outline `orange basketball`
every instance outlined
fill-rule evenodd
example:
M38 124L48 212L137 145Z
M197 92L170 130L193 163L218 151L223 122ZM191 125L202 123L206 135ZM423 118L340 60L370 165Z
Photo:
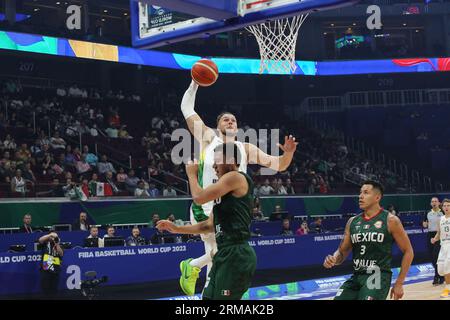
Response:
M200 86L205 87L210 86L215 83L218 78L219 73L217 66L213 61L206 59L201 59L194 64L191 70L191 75L194 81Z

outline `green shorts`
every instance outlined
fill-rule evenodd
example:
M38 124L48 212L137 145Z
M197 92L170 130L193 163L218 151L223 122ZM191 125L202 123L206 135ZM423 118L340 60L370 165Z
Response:
M219 249L213 259L213 265L209 275L209 282L203 293L203 299L218 300L240 300L242 296L249 288L256 268L256 254L252 247L247 243L244 244L234 245Z
M344 283L338 291L334 299L335 300L386 300L391 286L392 273L388 272L380 272L380 282L376 281L373 277L376 275L366 274L353 274L351 278Z

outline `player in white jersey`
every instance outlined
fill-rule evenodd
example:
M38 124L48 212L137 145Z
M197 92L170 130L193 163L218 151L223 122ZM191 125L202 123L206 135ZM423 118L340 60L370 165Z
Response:
M441 244L440 250L437 262L438 270L439 275L445 277L445 287L441 295L441 298L449 298L450 294L450 199L444 199L442 202L442 209L445 215L441 217L440 222L440 226L435 237L430 240L433 244L440 240Z
M243 157L239 169L241 171L246 172L248 163L254 163L278 171L283 171L288 168L292 160L297 144L293 136L285 137L284 145L278 145L283 152L283 156L272 156L265 153L253 144L236 141L236 136L238 132L237 120L233 114L227 112L220 114L217 118L217 132L206 126L198 114L194 111L195 99L198 86L193 80L183 97L181 105L181 110L186 120L189 130L197 141L199 141L201 149L201 153L199 161L199 172L198 176L200 185L203 189L216 182L217 178L215 170L213 169L214 159L214 149L219 145L234 141L237 145ZM205 248L205 254L199 258L183 260L180 264L181 275L180 280L180 285L184 293L192 296L195 292L195 285L201 268L207 265L207 278L212 265L212 257L217 250L215 238L215 233L201 235ZM208 219L214 205L214 201L199 206L193 203L191 207L190 221L194 224Z

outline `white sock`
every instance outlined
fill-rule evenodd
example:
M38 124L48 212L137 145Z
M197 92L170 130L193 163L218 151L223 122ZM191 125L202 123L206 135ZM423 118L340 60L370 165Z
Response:
M190 265L201 269L205 266L207 266L207 272L206 276L208 277L210 271L212 266L212 262L211 251L215 253L216 251L217 253L217 246L214 233L213 233L206 235L202 235L202 239L204 243L205 250L205 254L202 256L198 258L191 260Z
M211 260L210 255L208 254L204 254L204 255L198 258L191 260L189 264L193 267L196 267L201 269L208 264Z

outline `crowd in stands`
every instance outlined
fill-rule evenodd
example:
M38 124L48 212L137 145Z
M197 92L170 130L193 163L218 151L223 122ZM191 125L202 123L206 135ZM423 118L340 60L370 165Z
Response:
M126 111L119 108L123 103L140 104L142 100L139 95L109 92L103 93L94 88L87 89L74 85L67 87L61 86L43 96L33 95L21 86L19 81L7 81L1 86L0 133L0 197L17 197L24 196L85 198L107 196L133 196L138 198L171 197L187 194L183 165L175 165L171 159L171 150L178 141L171 141L171 131L186 125L176 107L159 114L155 114L144 128L133 126L133 121L125 124L122 118ZM280 138L287 134L294 134L300 143L293 162L287 170L272 176L262 175L259 166L249 165L249 173L255 181L255 196L306 194L326 194L342 192L345 188L345 175L354 174L380 180L390 191L398 182L393 174L350 151L338 138L317 131L299 127L297 123L290 121L281 126L277 123L257 123L252 128L257 130L272 127L281 129ZM177 106L176 94L171 93L167 95L168 103ZM236 115L242 128L250 128L250 124ZM98 145L105 146L100 153Z

